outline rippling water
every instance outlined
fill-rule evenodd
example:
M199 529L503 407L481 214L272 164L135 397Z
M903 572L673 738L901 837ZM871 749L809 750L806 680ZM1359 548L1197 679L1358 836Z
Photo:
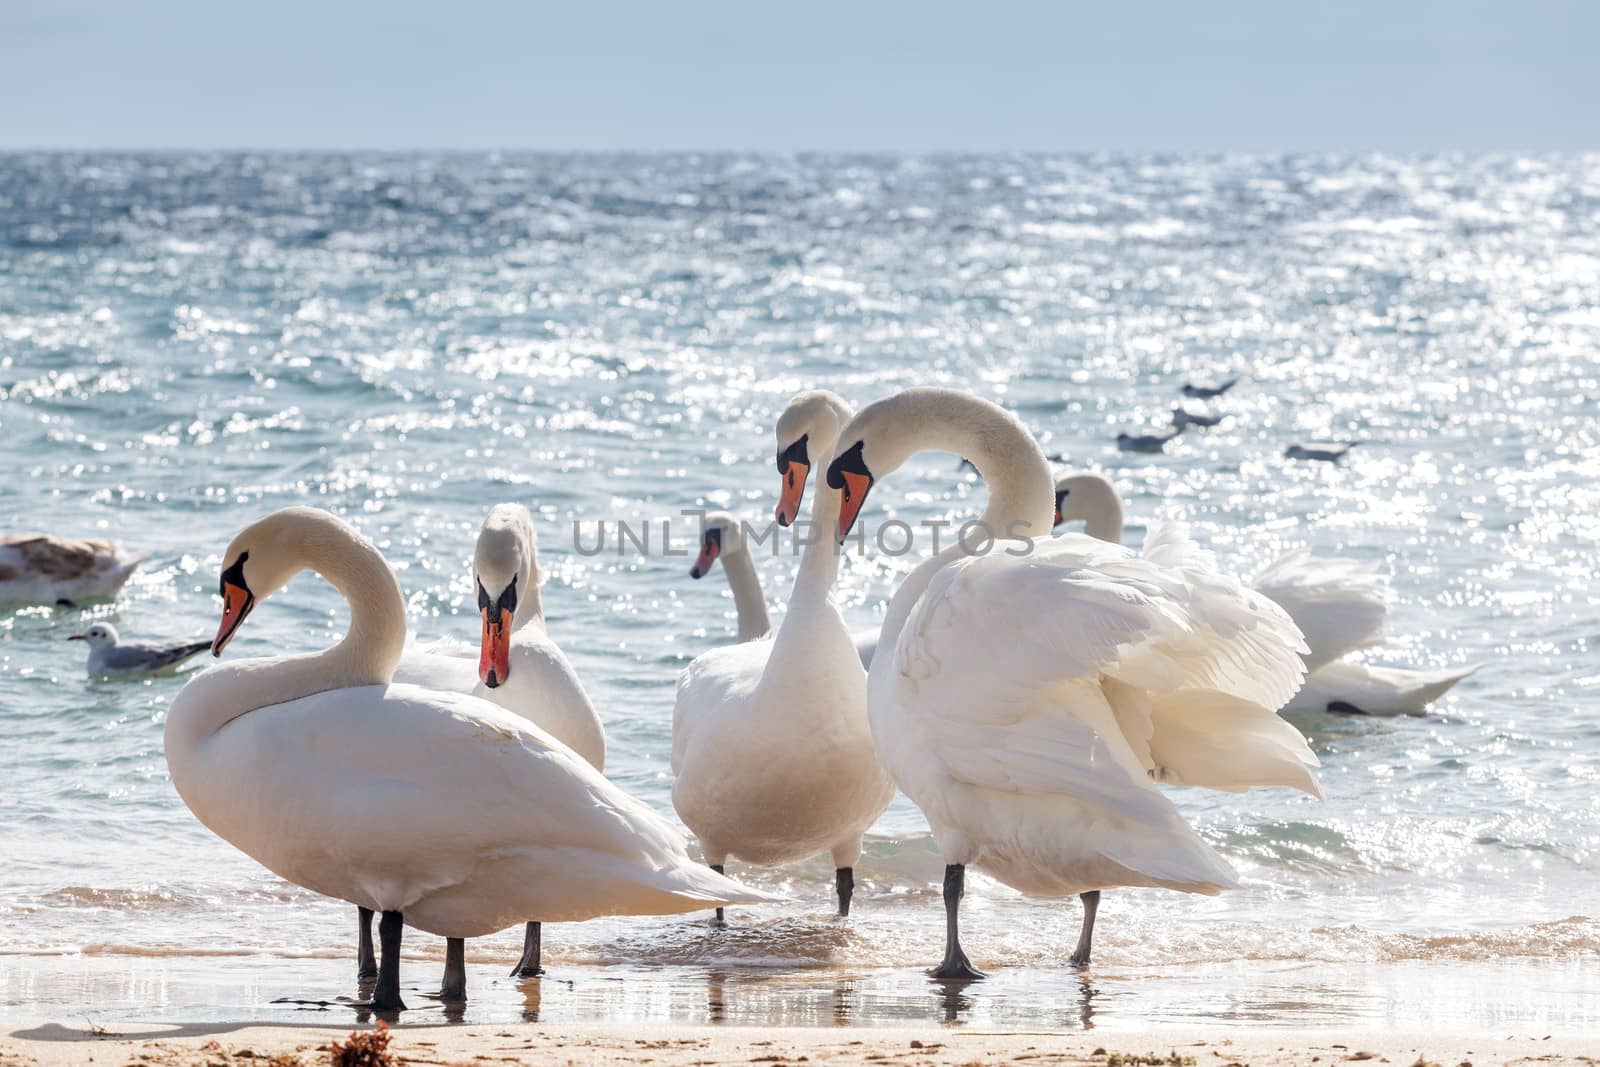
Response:
M1600 552L1600 159L1591 158L1194 158L588 156L0 155L0 423L10 476L0 480L4 528L107 534L154 554L115 605L0 613L0 952L18 955L341 957L351 936L349 910L283 885L197 825L165 778L162 715L181 682L89 683L69 634L98 617L137 637L210 637L219 554L237 528L277 506L310 502L344 514L377 540L399 571L419 636L475 633L466 560L482 513L501 499L529 503L540 520L550 629L575 661L607 723L612 777L665 811L673 678L689 657L732 636L731 602L721 578L691 582L681 556L575 552L574 521L658 522L699 504L770 515L772 421L793 391L825 384L859 404L911 383L962 386L1012 407L1065 462L1106 470L1124 489L1136 539L1151 516L1180 516L1243 573L1296 545L1378 562L1398 592L1384 663L1485 666L1422 720L1300 719L1324 762L1325 803L1282 792L1173 796L1244 877L1244 889L1213 900L1146 891L1109 894L1099 923L1098 965L1137 975L1153 968L1310 959L1340 966L1521 957L1579 963L1577 981L1593 983L1600 946L1600 660L1594 573ZM829 865L743 874L801 898L788 912L747 914L724 936L682 918L553 927L545 941L554 964L791 969L911 968L939 955L936 859L917 811L900 799L872 834L851 921L828 919ZM1029 901L979 878L971 901L967 951L992 968L1051 968L1071 950L1077 905ZM303 577L251 618L236 653L316 648L342 633L343 607L321 582ZM873 495L886 514L911 519L974 514L983 490L947 456L920 459ZM1232 418L1149 457L1116 452L1116 431L1164 423L1183 380L1249 375L1220 405ZM870 624L912 559L848 559L839 594L854 624ZM1364 442L1340 467L1283 461L1288 442L1345 436ZM768 596L781 611L794 560L764 561ZM515 956L509 933L480 949Z

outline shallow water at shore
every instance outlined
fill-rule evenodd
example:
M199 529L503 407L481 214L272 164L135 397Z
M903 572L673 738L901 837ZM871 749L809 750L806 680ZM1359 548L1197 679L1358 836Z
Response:
M504 976L515 954L486 962L481 953L468 953L469 1002L446 1006L425 995L437 989L438 958L407 958L402 973L407 1010L398 1024L489 1023L725 1024L739 1026L902 1026L931 1024L990 1029L1133 1030L1243 1024L1253 1027L1425 1030L1495 1034L1579 1033L1600 1027L1600 969L1592 961L1335 965L1299 961L1134 968L999 967L985 982L947 985L908 970L562 966L541 979L517 980ZM358 994L349 963L248 957L235 959L62 957L9 960L0 969L0 1020L16 1023L83 1018L101 1026L127 1022L243 1022L332 1025L373 1021L370 1013L346 1007L274 1003L281 998L327 999Z
M539 519L547 613L607 723L612 778L666 812L672 682L688 658L731 637L731 606L721 575L691 582L678 555L577 551L574 523L659 521L699 505L770 515L772 420L792 392L825 383L858 404L912 383L958 385L1012 406L1063 462L1103 469L1124 488L1134 540L1154 515L1179 517L1242 574L1293 546L1367 560L1391 575L1397 597L1380 662L1421 667L1484 665L1425 718L1380 721L1319 715L1296 720L1322 759L1326 803L1273 791L1240 797L1178 790L1173 800L1241 874L1242 889L1215 899L1108 893L1097 942L1098 964L1184 1003L1183 982L1144 974L1150 965L1280 977L1305 962L1349 976L1354 1001L1416 973L1415 992L1486 963L1564 983L1558 1002L1582 1001L1600 955L1600 679L1594 562L1600 554L1600 191L1593 159L1317 157L1187 159L0 155L0 421L18 477L0 480L0 515L15 526L113 536L154 555L115 604L0 612L0 966L8 988L58 996L25 976L74 960L104 976L166 974L197 1012L232 967L337 969L352 940L350 912L283 885L199 826L170 788L161 751L162 718L182 682L88 683L68 635L103 617L132 637L209 637L219 552L236 529L274 507L310 502L339 511L376 539L399 572L418 636L471 636L474 616L465 563L482 513L503 498L529 502ZM745 875L796 900L717 941L674 923L604 921L551 932L551 960L598 980L606 967L666 984L721 968L770 989L857 973L926 1007L911 978L939 947L938 864L919 814L901 798L873 831L859 873L864 910L849 927L819 919L832 879L825 863ZM976 877L967 906L969 950L999 974L1049 976L1076 934L1077 905L1029 901ZM344 609L323 583L301 578L252 617L235 654L310 650L342 633ZM958 519L976 512L984 492L949 456L922 457L874 493L886 519ZM1182 383L1246 372L1221 424L1148 457L1115 451L1116 430L1166 421ZM853 625L870 625L912 559L869 554L844 561L838 597ZM1287 442L1341 436L1364 441L1340 466L1285 463ZM777 619L795 566L788 553L760 564ZM1485 976L1461 996L1487 1013L1495 981ZM485 944L512 954L514 931ZM214 954L211 978L188 971Z

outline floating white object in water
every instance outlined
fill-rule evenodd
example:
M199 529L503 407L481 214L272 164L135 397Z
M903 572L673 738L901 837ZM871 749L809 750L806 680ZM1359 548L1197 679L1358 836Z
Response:
M0 535L0 603L57 603L109 598L115 596L145 556L128 552L116 543L99 539L77 540L46 534Z
M1202 409L1198 411L1192 411L1182 406L1173 409L1172 418L1172 424L1180 429L1189 426L1208 428L1218 425L1227 416L1219 414L1212 414Z
M1196 399L1207 400L1224 394L1230 390L1241 380L1241 376L1237 376L1224 382L1214 385L1203 385L1191 383L1185 383L1181 391L1184 396Z
M1356 442L1309 442L1291 444L1284 452L1285 458L1327 462L1336 462L1349 452Z
M90 676L128 678L170 673L192 658L209 649L211 642L139 643L122 643L115 627L109 623L94 623L83 632L67 639L85 641L90 648L86 670Z
M1181 428L1165 434L1131 434L1124 432L1117 434L1117 446L1119 450L1149 453L1161 452L1166 444L1181 434Z

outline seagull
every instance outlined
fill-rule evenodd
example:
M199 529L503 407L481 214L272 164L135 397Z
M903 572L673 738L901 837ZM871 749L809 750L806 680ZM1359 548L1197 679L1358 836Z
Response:
M1214 398L1227 392L1241 380L1239 376L1235 377L1217 385L1198 385L1191 383L1185 383L1181 391L1184 396L1192 398L1205 400Z
M1173 409L1172 418L1172 424L1177 427L1193 426L1207 428L1217 426L1227 416L1213 414L1203 411L1192 411L1182 406Z
M1284 455L1291 459L1338 462L1357 442L1310 442L1303 444L1291 444L1285 451Z
M1149 453L1161 452L1166 443L1179 436L1182 431L1181 428L1166 434L1139 434L1119 433L1117 437L1117 446L1120 451L1129 451Z
M117 630L110 623L96 623L82 633L71 636L68 640L80 640L88 643L90 650L87 665L87 674L92 677L129 678L169 673L211 647L207 641L157 644L133 643L121 644Z

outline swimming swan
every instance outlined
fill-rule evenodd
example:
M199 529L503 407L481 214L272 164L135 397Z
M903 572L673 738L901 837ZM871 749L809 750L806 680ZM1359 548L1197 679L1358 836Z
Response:
M373 545L342 520L316 508L292 507L274 513L241 531L226 550L220 586L224 612L212 649L219 656L255 606L304 569L314 570L333 584L350 604L351 624L345 639L323 652L245 660L214 667L191 680L172 703L165 729L165 755L176 791L202 823L286 881L381 913L382 953L372 1007L400 1011L399 958L402 922L449 939L443 996L465 996L462 941L529 920L572 921L613 914L668 914L771 899L691 862L676 829L535 726L478 697L388 684L405 642L405 609L397 578Z
M958 943L958 913L966 866L975 865L1021 892L1049 896L1084 894L1085 916L1073 963L1088 962L1098 890L1111 886L1157 886L1209 895L1237 884L1229 866L1199 838L1156 784L1191 785L1233 791L1282 785L1321 795L1310 769L1318 762L1299 733L1273 712L1299 686L1301 637L1282 610L1214 569L1214 561L1174 527L1154 533L1146 558L1081 534L1050 538L1053 482L1048 463L1031 435L1012 415L986 401L949 389L911 389L859 411L842 432L827 471L827 483L843 492L837 535L846 539L874 485L924 448L954 452L972 459L992 493L979 527L993 532L993 550L981 556L982 538L964 537L915 569L892 598L869 679L869 717L879 756L901 789L926 815L945 863L946 953L932 976L956 981L980 978Z
M1427 671L1373 666L1343 659L1352 652L1380 644L1390 595L1383 577L1353 560L1317 557L1296 550L1267 565L1250 584L1286 611L1303 633L1309 651L1302 657L1308 672L1303 685L1282 711L1328 711L1386 716L1424 714L1428 706L1479 666ZM1087 535L1120 544L1123 531L1123 505L1115 487L1099 475L1075 474L1056 481L1056 523L1083 519Z

